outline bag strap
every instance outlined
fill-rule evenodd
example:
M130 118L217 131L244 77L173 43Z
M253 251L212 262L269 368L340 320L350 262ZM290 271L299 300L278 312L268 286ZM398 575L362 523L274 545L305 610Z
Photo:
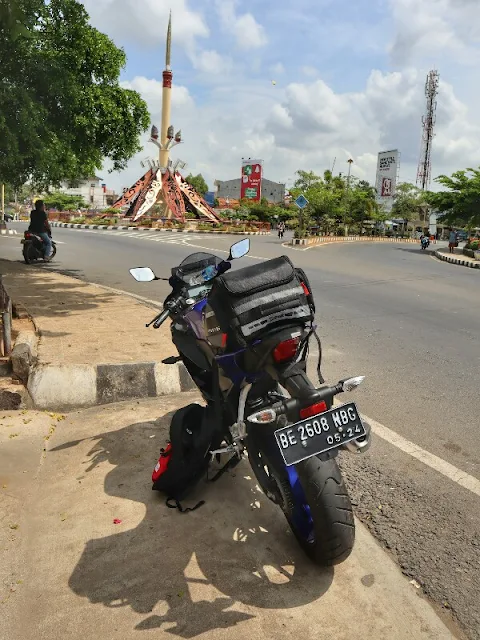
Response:
M319 355L317 367L317 374L319 381L320 384L324 384L325 380L322 375L321 371L322 351L322 347L320 338L317 333L316 330L313 330L313 334L316 340L318 345Z
M241 458L234 454L226 463L213 477L209 479L207 478L209 482L215 482L227 471L236 467L240 462Z
M167 507L173 509L177 509L181 513L187 513L196 510L205 504L204 500L199 501L194 507L190 507L186 508L182 507L180 501L172 497L167 498L165 503Z

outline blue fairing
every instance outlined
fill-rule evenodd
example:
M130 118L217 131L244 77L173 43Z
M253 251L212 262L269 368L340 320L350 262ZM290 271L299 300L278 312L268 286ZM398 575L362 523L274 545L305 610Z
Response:
M203 311L203 310L207 303L207 299L205 298L196 303L193 307L194 310L199 312Z

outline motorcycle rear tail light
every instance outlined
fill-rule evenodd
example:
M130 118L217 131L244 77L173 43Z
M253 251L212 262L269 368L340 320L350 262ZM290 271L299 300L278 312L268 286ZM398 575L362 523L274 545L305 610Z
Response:
M301 285L303 289L306 296L308 297L310 294L308 288L304 282L301 282Z
M281 362L293 359L296 354L300 340L299 336L279 343L273 350L273 357L276 362Z
M327 410L328 407L324 401L320 402L300 410L300 418L305 419L317 415Z

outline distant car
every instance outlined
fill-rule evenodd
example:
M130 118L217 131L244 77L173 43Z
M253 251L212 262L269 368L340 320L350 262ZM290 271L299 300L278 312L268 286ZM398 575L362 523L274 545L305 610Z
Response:
M463 242L467 240L468 238L468 234L464 231L458 231L457 234L457 239L459 242Z

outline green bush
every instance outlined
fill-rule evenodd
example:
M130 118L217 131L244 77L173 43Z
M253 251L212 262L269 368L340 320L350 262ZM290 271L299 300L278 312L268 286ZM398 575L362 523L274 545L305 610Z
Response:
M294 238L299 239L303 239L308 237L308 232L304 230L300 230L296 229L294 233Z
M465 246L465 248L475 251L479 250L480 244L480 240L475 240L471 242L468 242Z

